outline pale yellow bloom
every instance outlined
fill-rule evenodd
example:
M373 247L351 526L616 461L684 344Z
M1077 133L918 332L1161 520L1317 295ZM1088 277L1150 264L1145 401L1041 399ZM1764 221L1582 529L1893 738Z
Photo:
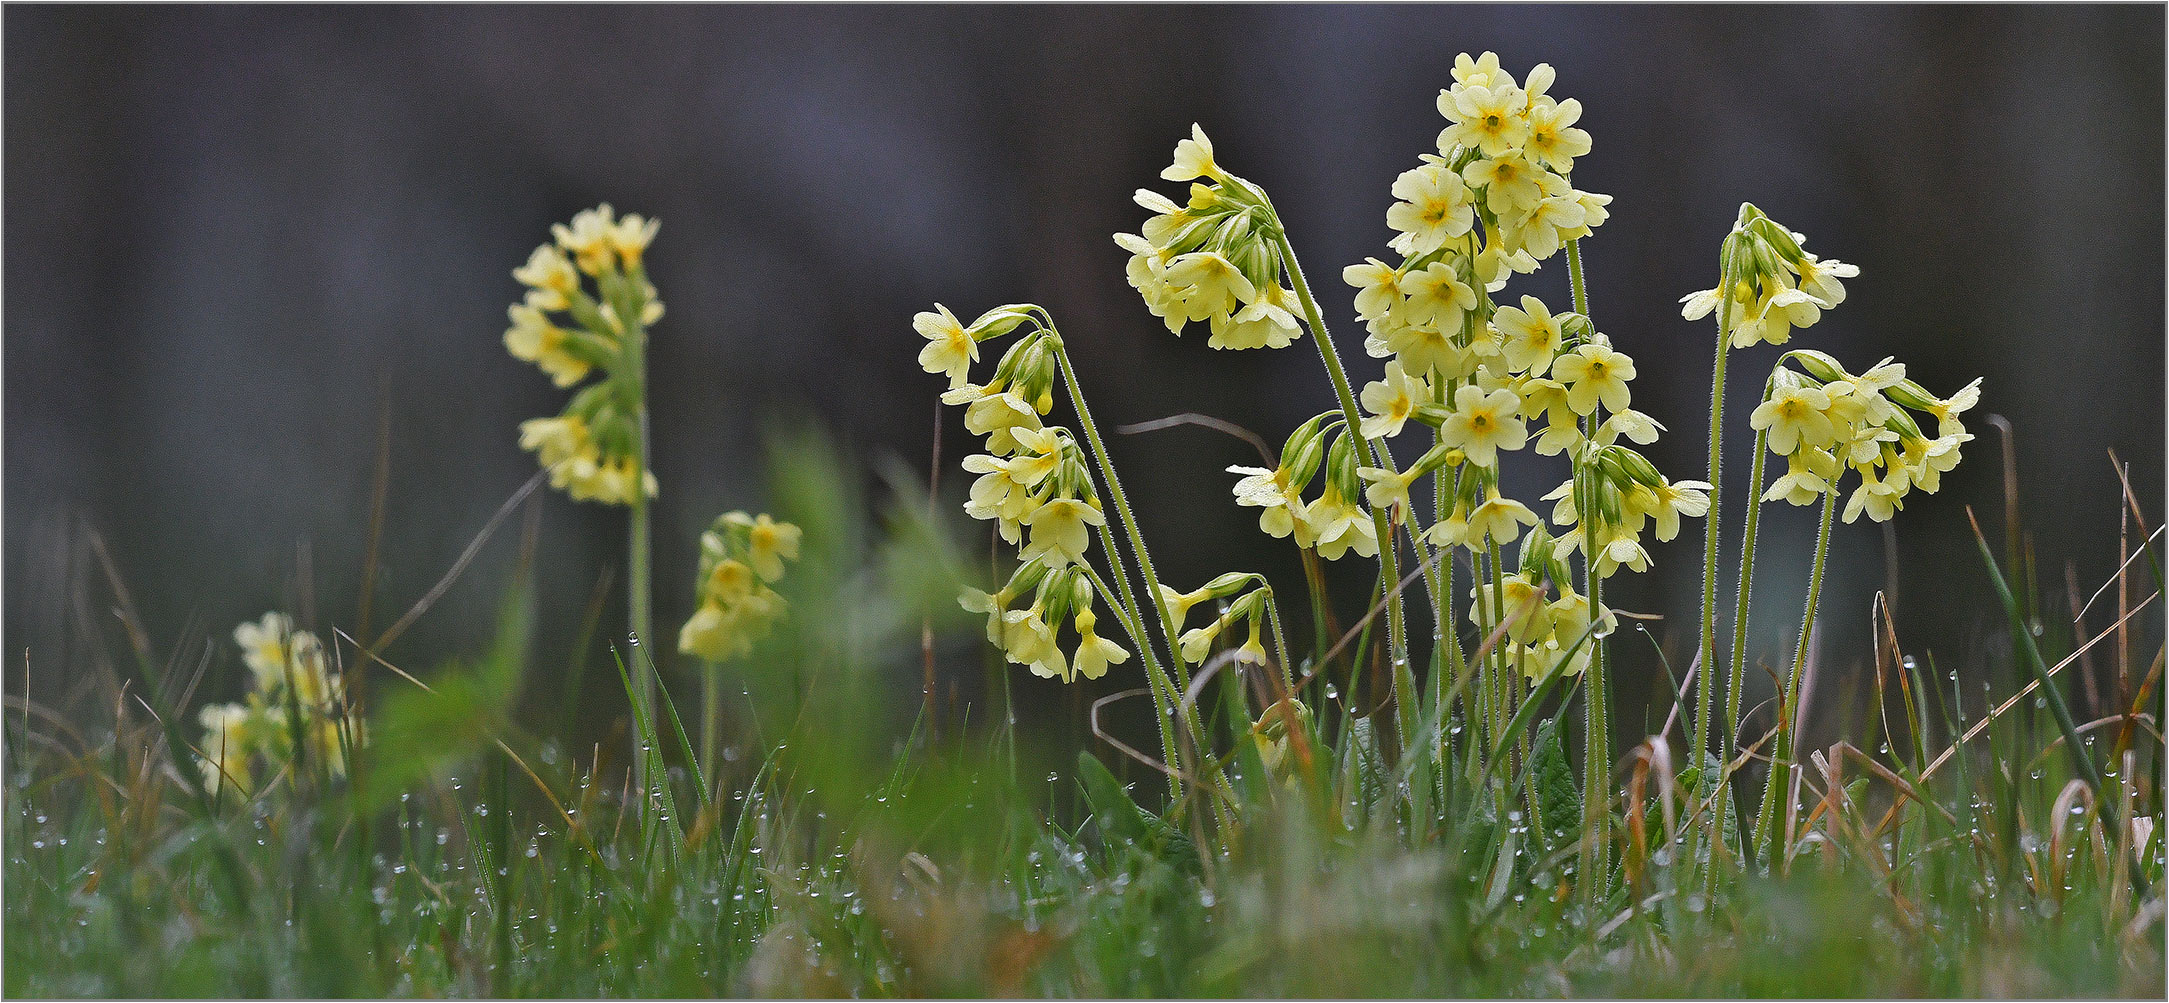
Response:
M1315 548L1320 556L1328 560L1338 560L1351 550L1363 557L1376 557L1379 543L1372 519L1358 506L1341 496L1338 491L1329 486L1321 497L1306 507L1302 517L1315 539Z
M1520 449L1527 442L1526 426L1517 413L1521 401L1514 392L1504 389L1487 392L1479 386L1465 385L1456 391L1453 410L1443 422L1439 433L1441 441L1464 452L1470 462L1483 466L1496 466L1498 451Z
M513 325L504 333L504 343L509 353L520 360L535 363L560 387L568 387L585 377L591 370L591 364L567 352L566 346L571 334L551 323L543 311L527 304L512 304L507 311Z
M1476 291L1461 281L1455 269L1445 262L1434 262L1425 268L1402 276L1399 284L1406 297L1397 319L1409 324L1428 327L1449 334L1458 333L1467 312L1477 305Z
M1397 252L1413 257L1436 251L1448 241L1466 235L1474 225L1475 217L1472 194L1461 176L1438 164L1426 164L1401 173L1390 190L1398 201L1387 210L1387 224L1399 233L1390 244Z
M1361 432L1365 437L1374 439L1398 435L1418 404L1430 399L1430 387L1422 377L1410 375L1402 364L1397 361L1387 363L1384 379L1366 384L1359 399L1368 416L1361 422Z
M802 533L800 527L787 522L776 522L765 512L755 517L748 531L749 561L762 579L773 582L781 578L784 572L784 560L798 560Z
M1636 374L1632 358L1603 344L1590 342L1561 357L1553 365L1553 376L1567 385L1569 406L1576 413L1586 415L1593 413L1599 403L1611 411L1626 410L1631 399L1628 383Z
M1495 215L1516 211L1525 211L1547 196L1566 193L1569 189L1563 182L1519 155L1477 160L1463 169L1462 178L1471 188L1484 188L1485 204Z
M1214 161L1212 145L1200 126L1194 123L1191 137L1178 142L1171 165L1163 170L1160 175L1164 180L1181 182L1203 177L1218 178L1220 172Z
M1074 622L1082 638L1071 661L1077 674L1087 679L1102 678L1110 664L1121 664L1129 658L1129 652L1118 644L1095 634L1096 616L1088 605L1079 609Z
M934 311L918 312L913 319L914 330L929 341L920 351L918 359L925 372L947 375L952 389L965 385L970 366L979 359L977 343L969 334L962 323L944 306L937 303Z
M1578 100L1569 98L1555 104L1532 104L1527 113L1528 130L1524 149L1527 154L1538 159L1562 174L1572 171L1574 158L1588 154L1592 146L1591 134L1574 126L1583 112Z
M536 247L526 264L513 270L514 279L532 288L526 300L530 306L551 311L567 309L579 287L579 278L571 261L555 246L546 244Z
M1343 272L1344 281L1358 290L1354 302L1359 318L1368 321L1375 321L1390 314L1401 298L1396 270L1375 258L1366 258L1364 263L1346 266Z
M1548 369L1563 340L1559 322L1538 298L1524 295L1519 308L1505 306L1497 308L1492 323L1503 339L1503 355L1510 369L1541 377Z
M1466 544L1477 550L1483 540L1494 540L1503 545L1511 542L1518 537L1521 526L1535 526L1538 521L1536 515L1521 503L1503 495L1495 487L1488 489L1487 500L1468 515Z
M1526 98L1510 81L1494 81L1495 86L1469 85L1441 94L1438 103L1440 113L1453 123L1438 136L1438 146L1443 152L1458 147L1480 150L1485 157L1501 157L1522 144L1529 132L1525 116Z
M1105 516L1097 506L1075 498L1053 498L1035 509L1022 520L1030 530L1030 537L1020 556L1026 561L1042 557L1050 568L1059 568L1074 562L1081 563L1090 539L1090 528L1105 525Z
M1810 447L1826 447L1838 442L1838 430L1825 413L1831 406L1831 398L1824 390L1814 387L1781 385L1774 389L1769 399L1760 404L1751 414L1750 426L1759 431L1766 431L1768 448L1780 455L1791 455L1803 445Z

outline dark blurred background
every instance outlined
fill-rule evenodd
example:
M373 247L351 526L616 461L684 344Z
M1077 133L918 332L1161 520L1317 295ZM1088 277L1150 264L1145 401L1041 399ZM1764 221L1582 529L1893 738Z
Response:
M1611 220L1586 247L1594 317L1638 362L1637 403L1672 428L1652 456L1674 478L1702 476L1713 325L1679 320L1677 298L1714 283L1717 244L1745 199L1811 237L1811 249L1861 265L1848 301L1798 340L1859 366L1894 354L1937 393L1987 377L1965 463L1934 497L1915 495L1890 534L1864 522L1836 532L1823 656L1841 669L1866 664L1869 596L1895 579L1897 624L1907 646L1974 673L1998 658L1995 608L1964 521L1970 504L1997 541L2006 527L1995 412L2016 426L2017 480L2049 609L2063 609L2067 564L2088 593L2115 568L2120 501L2107 450L2129 461L2140 501L2159 519L2163 485L2163 12L2159 7L1805 8L1410 7L139 9L9 7L5 15L6 684L55 696L88 672L69 619L112 623L79 543L83 526L101 532L157 648L313 597L320 625L351 623L359 593L380 417L389 417L390 489L376 598L379 626L423 593L534 466L514 441L518 420L556 412L565 395L501 348L510 271L557 221L603 200L665 221L650 266L671 312L654 334L659 629L687 615L694 536L721 509L764 505L762 441L771 428L819 421L859 459L926 467L940 381L917 370L910 315L939 299L967 317L999 301L1038 300L1059 317L1106 424L1198 410L1279 437L1333 400L1311 345L1231 355L1168 336L1127 287L1111 233L1138 226L1131 190L1150 184L1192 121L1205 124L1226 164L1273 192L1359 378L1375 378L1339 267L1385 251L1388 187L1442 127L1433 102L1456 52L1495 50L1516 76L1548 60L1596 139L1575 183L1616 197ZM1197 428L1122 438L1113 445L1166 579L1187 588L1228 567L1266 570L1300 595L1294 555L1232 505L1225 465L1254 460L1242 443ZM544 644L570 642L598 574L622 559L622 513L549 497L541 518ZM514 556L509 531L389 655L421 666L482 647ZM1700 525L1607 593L1621 607L1665 616L1652 630L1683 671L1696 605ZM1753 656L1775 664L1796 628L1813 512L1770 509ZM1746 404L1735 403L1725 530L1736 545L1747 460ZM1655 648L1634 636L1618 644L1630 693L1656 673ZM1563 263L1516 284L1566 308ZM1736 388L1757 385L1775 350L1738 355ZM1349 617L1365 583L1351 566L1336 579ZM1053 686L1019 681L1026 701L1067 706ZM965 434L946 415L947 487ZM1516 483L1532 499L1562 476L1549 470ZM976 681L980 662L959 642L956 672Z

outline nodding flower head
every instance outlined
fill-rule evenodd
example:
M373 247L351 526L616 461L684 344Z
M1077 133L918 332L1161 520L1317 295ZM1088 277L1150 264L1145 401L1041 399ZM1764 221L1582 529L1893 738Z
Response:
M653 473L642 468L640 449L643 366L637 361L648 326L662 319L663 305L644 271L644 255L660 224L633 213L618 218L607 204L576 215L571 223L553 226L553 242L540 245L512 276L529 289L522 302L507 307L511 324L502 337L510 355L539 367L560 389L577 386L599 371L604 376L575 395L561 416L522 423L521 448L536 452L540 465L550 471L551 484L578 499L626 506L658 490Z

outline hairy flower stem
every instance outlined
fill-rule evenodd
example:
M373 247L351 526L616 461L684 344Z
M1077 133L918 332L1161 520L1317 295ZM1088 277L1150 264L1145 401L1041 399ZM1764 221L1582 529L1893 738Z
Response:
M1112 532L1105 524L1097 528L1102 544L1109 556L1109 564L1115 568L1118 587L1111 592L1099 574L1087 564L1084 570L1102 594L1115 596L1118 616L1125 630L1140 650L1140 656L1145 666L1149 692L1154 700L1157 729L1161 739L1164 759L1169 769L1170 800L1180 800L1182 795L1181 760L1175 729L1175 708L1180 699L1153 652L1150 638L1139 619L1131 587L1117 564L1117 553Z
M1612 759L1609 738L1609 683L1605 641L1592 632L1589 667L1586 671L1583 832L1583 882L1586 901L1593 902L1604 894L1608 870ZM1602 579L1596 572L1597 543L1593 529L1596 507L1596 485L1584 463L1575 462L1577 518L1582 537L1584 593L1588 598L1593 625L1602 624ZM1575 313L1590 316L1578 239L1567 242L1568 267ZM1594 411L1585 420L1584 437L1594 434L1598 418Z
M1086 403L1072 360L1059 333L1051 325L1047 328L1073 407L1125 531L1144 579L1145 588L1176 668L1180 686L1171 688L1178 701L1190 685L1190 674L1181 654L1180 644L1160 599L1161 589L1141 533L1106 448ZM1110 533L1105 533L1109 563L1113 567L1123 601L1140 631L1137 639L1149 672L1160 672L1149 638L1145 633L1142 607L1131 589L1128 573ZM1193 703L1181 707L1185 725L1199 744L1199 764L1210 767L1207 777L1222 794L1233 793L1223 773L1212 762L1203 726ZM1222 801L1214 800L1217 809Z
M645 389L645 330L643 320L646 282L643 268L637 264L620 282L613 309L622 323L621 363L626 400L622 402L634 419L635 437L628 539L628 607L629 657L637 719L644 715L651 721L656 692L655 663L653 658L650 505L646 484L650 463L650 431ZM651 750L646 750L638 728L634 728L632 764L641 789L648 790Z
M1725 710L1726 727L1720 738L1722 763L1728 764L1733 760L1740 723L1752 579L1762 503L1760 495L1765 472L1767 429L1757 433L1751 466L1737 595ZM1721 783L1717 792L1715 808L1718 824L1714 831L1722 836L1724 820L1731 817L1731 784ZM1775 385L1774 378L1766 384L1762 400L1767 401ZM1714 891L1716 869L1713 865L1709 874L1709 890Z
M1734 280L1733 241L1728 240L1719 283L1718 332L1714 363L1707 482L1711 485L1706 522L1702 601L1697 653L1697 700L1690 765L1701 766L1703 754L1708 750L1714 687L1710 682L1715 670L1715 634L1717 567L1720 541L1721 457L1726 369L1729 352L1732 288Z
M1272 234L1340 403L1347 434L1359 440L1372 463L1390 471L1398 469L1390 453L1361 432L1361 418L1349 380L1278 214L1266 202L1268 211L1273 211ZM1417 695L1404 689L1408 655L1404 605L1398 591L1387 597L1388 649L1392 661L1398 724L1404 741L1414 739L1417 722ZM1391 590L1399 581L1398 548L1388 511L1373 507L1372 514L1384 579ZM1426 572L1426 587L1435 591L1435 567Z
M1794 730L1798 722L1799 692L1814 625L1837 497L1833 484L1824 495L1802 626L1783 698L1778 708L1779 720L1771 758L1772 766L1757 818L1754 855L1758 858L1771 859L1774 820L1779 798L1789 796Z

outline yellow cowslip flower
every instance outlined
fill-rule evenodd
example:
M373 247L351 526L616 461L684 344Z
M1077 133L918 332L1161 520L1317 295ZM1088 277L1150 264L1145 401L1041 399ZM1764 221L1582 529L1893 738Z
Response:
M1181 630L1188 613L1196 605L1213 597L1215 593L1209 585L1188 593L1180 592L1162 583L1159 587L1160 600L1172 630Z
M1586 210L1577 193L1569 191L1558 195L1547 195L1522 210L1508 212L1501 217L1504 241L1507 246L1520 249L1540 261L1557 253L1569 235L1585 230Z
M1502 578L1497 582L1504 599L1497 610L1493 608L1494 590L1489 583L1480 582L1471 588L1470 595L1474 601L1468 614L1473 623L1495 625L1511 621L1507 636L1523 644L1533 643L1553 633L1553 616L1543 588L1525 573L1515 573Z
M1430 387L1422 377L1410 375L1402 363L1396 361L1387 363L1383 380L1366 383L1360 397L1361 405L1368 414L1361 422L1361 432L1365 437L1374 439L1396 436L1414 412L1417 404L1430 400Z
M565 486L573 500L592 500L610 504L630 505L634 499L637 458L629 455L606 457L600 463L582 463L579 458L559 469L569 471ZM642 471L641 483L649 497L658 495L659 485L652 471Z
M1502 72L1498 56L1494 52L1487 51L1475 58L1465 52L1457 54L1451 72L1453 79L1459 84L1471 86L1494 86L1495 81L1512 87L1512 78ZM1538 64L1541 68L1547 64Z
M1081 563L1090 541L1090 528L1105 525L1105 516L1096 504L1074 498L1058 497L1041 504L1021 521L1030 529L1030 537L1019 556L1024 560L1043 558L1050 568L1059 568L1071 563Z
M1418 475L1415 468L1399 472L1373 467L1358 467L1357 474L1366 483L1365 496L1372 508L1390 510L1395 521L1403 521L1411 505L1408 492L1410 486Z
M995 455L1005 455L1015 452L1020 448L1016 434L1017 430L1036 431L1043 429L1038 410L1014 393L1005 391L980 397L966 404L965 425L972 434L986 436L988 450Z
M1406 297L1396 319L1404 323L1450 333L1459 331L1466 313L1476 307L1478 299L1476 292L1461 280L1455 269L1445 262L1434 262L1425 268L1408 273L1401 278L1399 284Z
M1582 209L1582 222L1576 226L1560 229L1557 235L1560 241L1576 240L1589 236L1594 229L1608 220L1608 206L1613 199L1610 195L1575 190L1573 194Z
M1465 545L1469 538L1468 513L1464 506L1457 503L1448 516L1424 532L1426 542L1435 547L1451 547Z
M1830 408L1832 399L1822 388L1803 386L1779 385L1775 388L1768 399L1755 408L1750 417L1751 428L1766 432L1768 448L1778 455L1791 455L1803 445L1811 447L1827 447L1839 441L1838 429L1826 413Z
M1960 446L1974 437L1969 434L1961 432L1930 439L1924 437L1904 440L1901 449L1906 465L1905 470L1912 485L1926 493L1935 494L1940 489L1940 474L1954 469L1960 460Z
M1314 539L1316 552L1326 560L1337 560L1351 550L1363 557L1376 557L1379 545L1376 529L1369 515L1356 505L1342 496L1339 490L1329 481L1322 496L1304 508L1300 521Z
M1592 147L1592 139L1587 131L1573 127L1583 113L1579 100L1570 98L1555 104L1550 102L1532 103L1527 112L1527 137L1523 146L1525 153L1564 175L1572 170L1574 158L1588 154Z
M1588 598L1575 592L1569 582L1559 582L1562 592L1560 598L1551 602L1549 608L1555 636L1566 644L1571 644L1589 629L1591 621L1591 605ZM1595 637L1609 636L1617 626L1617 618L1607 606L1599 609Z
M570 225L553 223L552 234L559 247L571 256L581 271L591 276L598 276L615 264L615 224L613 209L606 203L595 208L581 211L574 216Z
M546 373L558 387L569 387L584 378L593 369L589 363L569 353L565 346L573 335L549 321L545 312L528 304L514 304L507 307L512 326L504 333L504 342L509 353L520 360L534 363Z
M717 602L704 602L681 629L678 645L679 651L709 661L720 661L750 653L752 642L739 628L739 620Z
M1980 399L1982 379L1977 378L1951 396L1934 402L1926 411L1938 419L1939 424L1938 434L1945 437L1962 434L1964 430L1958 416L1976 405Z
M1503 545L1511 542L1518 537L1521 525L1534 526L1539 522L1536 515L1520 502L1504 496L1495 486L1488 488L1487 499L1468 515L1465 544L1472 549L1480 549L1483 540L1494 540Z
M1657 440L1664 427L1649 415L1630 408L1614 412L1600 425L1592 439L1598 446L1610 446L1622 437L1640 445L1649 445Z
M1861 476L1861 482L1848 499L1842 515L1843 522L1851 524L1864 510L1873 522L1889 521L1902 506L1902 499L1909 486L1902 467L1879 477L1872 465L1860 465L1855 467Z
M1235 485L1234 492L1238 506L1261 507L1259 522L1261 530L1276 538L1285 538L1297 529L1297 507L1301 505L1299 494L1289 483L1286 470L1239 466L1228 467L1228 472L1246 475Z
M1183 302L1188 322L1204 321L1216 315L1232 313L1258 297L1258 289L1233 263L1216 251L1196 251L1174 257L1165 274L1166 280Z
M1817 299L1827 308L1835 307L1844 301L1847 293L1839 279L1859 276L1859 267L1834 259L1820 260L1811 255L1805 255L1798 261L1787 260L1786 264L1797 274L1797 287Z
M1074 622L1081 638L1071 662L1077 674L1087 679L1102 678L1110 664L1121 664L1129 658L1129 652L1118 644L1097 635L1095 631L1097 620L1088 600L1077 607Z
M1771 288L1750 306L1744 318L1736 314L1731 343L1734 348L1748 348L1761 343L1780 345L1790 341L1791 329L1809 327L1819 319L1821 309L1829 305L1796 288Z
M1463 177L1438 164L1425 164L1399 174L1390 191L1398 201L1387 210L1387 224L1398 233L1390 245L1395 251L1412 257L1430 253L1444 246L1447 241L1467 234L1474 225L1475 215L1472 192Z
M1496 309L1492 323L1503 339L1502 355L1512 371L1527 371L1531 376L1542 377L1550 367L1554 356L1564 341L1559 322L1538 297L1523 295L1520 307L1503 306Z
M1548 196L1568 193L1570 189L1565 183L1519 155L1473 161L1462 170L1462 178L1472 188L1482 188L1486 206L1496 215L1526 210Z
M1627 409L1632 398L1628 383L1636 374L1632 358L1601 343L1587 343L1561 357L1553 364L1553 376L1568 386L1568 404L1576 414L1591 415L1600 402L1607 410L1618 411Z
M1037 676L1069 680L1071 676L1068 663L1057 643L1055 632L1042 618L1044 607L1043 602L1036 602L1029 609L1010 611L1004 614L1003 648L1010 661L1026 665Z
M1624 527L1614 527L1598 555L1597 570L1598 577L1609 577L1622 567L1638 573L1645 572L1649 566L1649 556L1639 542L1635 533Z
M634 212L623 217L606 233L606 241L627 270L640 266L645 250L659 233L660 221L648 219ZM653 299L653 292L651 288L648 299Z
M1574 637L1564 637L1563 631L1536 644L1524 646L1520 653L1520 664L1526 678L1532 683L1543 679L1555 669L1565 677L1580 676L1590 665L1593 645L1584 644L1575 650L1571 658L1566 657L1567 649L1573 645Z
M1304 332L1290 306L1294 305L1293 293L1275 283L1269 283L1255 299L1232 314L1217 314L1209 317L1211 333L1207 343L1209 348L1236 350L1285 347Z
M934 311L917 313L913 319L914 330L929 341L919 352L918 360L925 372L947 375L952 389L965 385L971 364L978 360L977 342L970 336L965 327L945 306L937 303Z
M784 560L798 560L802 533L800 527L787 522L776 522L766 512L755 516L748 530L748 546L749 562L764 581L773 582L779 580L784 573Z
M1389 327L1379 346L1388 354L1398 356L1405 368L1414 373L1434 373L1443 378L1452 379L1465 377L1474 373L1482 360L1481 349L1491 346L1486 339L1476 338L1467 346L1459 345L1450 333L1425 325L1397 325Z
M1644 487L1655 499L1649 512L1656 526L1655 535L1660 542L1669 542L1679 534L1681 515L1700 517L1707 514L1709 506L1708 492L1712 489L1708 482L1692 480L1674 482L1667 479L1654 488Z
M1496 292L1503 288L1508 277L1514 273L1526 274L1534 272L1538 267L1538 262L1524 249L1507 249L1504 245L1503 237L1494 236L1474 258L1474 269L1477 280L1484 284L1486 291Z
M1526 99L1523 93L1508 80L1495 80L1495 86L1467 85L1442 93L1438 101L1438 109L1452 124L1440 133L1437 144L1443 152L1457 147L1478 150L1486 157L1502 157L1523 143L1529 133L1525 115Z
M1441 441L1464 452L1469 462L1488 467L1497 465L1497 452L1521 449L1527 440L1525 424L1517 414L1520 398L1512 390L1500 389L1487 392L1480 386L1466 385L1456 391L1453 410L1442 423L1439 433Z
M1232 623L1230 616L1224 615L1206 625L1186 632L1180 636L1178 644L1181 658L1188 663L1201 663L1211 653L1211 649L1219 634Z
M1375 258L1366 258L1363 264L1346 266L1343 271L1344 282L1358 290L1354 302L1359 318L1367 322L1374 322L1389 315L1401 299L1398 271Z
M1193 123L1191 137L1177 142L1171 165L1163 170L1160 175L1164 180L1182 182L1204 177L1216 180L1222 175L1214 161L1212 145L1200 125Z
M282 679L290 659L291 643L295 634L292 619L283 613L266 612L258 623L243 623L236 627L233 637L241 649L244 661L256 679L258 690L268 690Z
M527 263L512 272L514 279L531 288L525 299L528 305L541 310L552 311L567 309L579 287L579 277L571 261L555 246L547 244L536 247Z

